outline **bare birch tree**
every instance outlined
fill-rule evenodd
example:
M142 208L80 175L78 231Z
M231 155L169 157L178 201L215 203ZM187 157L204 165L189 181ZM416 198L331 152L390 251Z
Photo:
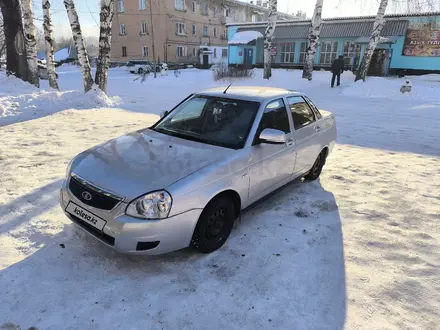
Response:
M46 62L48 74L49 83L50 87L55 89L59 89L57 81L55 67L54 62L53 31L51 17L50 9L51 5L51 0L43 0L42 3L43 12L44 20L43 26L45 39L46 57Z
M95 82L99 87L102 91L106 93L107 88L108 72L110 62L111 46L111 36L112 20L114 13L114 0L101 0L100 23L99 51L97 67L95 78Z
M3 19L3 24L6 48L6 67L8 74L12 74L21 79L27 81L28 77L28 68L26 58L26 50L24 44L24 40L21 8L19 0L0 0L0 7Z
M83 78L84 90L86 93L91 89L93 85L93 81L90 64L86 50L84 41L78 16L73 0L64 0L64 4L66 9L70 24L79 62Z
M37 61L37 54L35 28L33 17L32 4L32 0L22 0L23 12L23 27L25 39L26 55L29 73L28 80L29 82L39 88L39 75Z
M311 26L309 30L309 34L307 51L304 65L302 78L308 79L310 82L312 79L314 63L314 60L321 30L322 22L322 16L323 0L317 0L316 3L314 13L312 19Z
M271 69L271 54L273 42L273 36L275 31L277 20L277 0L269 0L269 5L268 24L264 36L264 74L263 78L268 79L272 76Z
M369 67L371 62L372 56L376 47L380 40L380 35L385 23L385 17L384 19L386 9L388 4L388 0L381 0L377 14L373 25L373 29L371 34L370 39L363 56L360 67L358 71L356 76L355 81L361 80L361 79L365 81Z

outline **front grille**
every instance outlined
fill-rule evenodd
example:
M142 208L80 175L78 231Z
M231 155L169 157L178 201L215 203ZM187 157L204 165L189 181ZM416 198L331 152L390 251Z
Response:
M105 243L109 245L114 246L115 240L115 238L109 235L108 235L94 227L88 224L82 220L71 214L68 214L71 220L91 234L101 240Z
M77 198L83 203L92 207L104 210L112 210L121 200L110 196L104 192L86 185L78 179L72 176L70 179L69 189L73 195ZM88 200L84 198L85 194L88 198L89 196Z

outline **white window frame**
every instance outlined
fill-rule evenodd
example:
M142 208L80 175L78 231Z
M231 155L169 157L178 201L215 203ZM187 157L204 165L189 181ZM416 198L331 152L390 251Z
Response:
M142 21L140 27L140 34L143 35L147 35L148 33L148 28L147 23L146 21Z
M184 11L186 9L185 4L185 0L175 0L175 9L180 11Z
M185 46L177 46L176 49L176 57L179 58L183 57L187 57L187 47Z
M299 63L301 64L305 63L306 58L307 54L308 42L304 41L300 43L300 52ZM304 45L304 49L303 47Z
M197 26L198 25L194 24L192 26L192 35L195 36L197 35Z
M194 0L192 3L192 12L195 13L196 13L197 8L197 4Z
M223 37L224 39L228 39L228 33L226 32L228 32L226 28L223 32Z
M187 34L186 28L186 24L183 22L176 22L176 34L179 35L186 36Z
M212 11L213 17L217 17L217 8L215 5L213 8L212 6Z
M203 28L203 37L209 37L209 31L208 26L204 25ZM206 30L206 35L205 33Z
M146 10L146 0L139 0L139 10Z
M143 58L148 57L148 52L149 54L148 50L148 46L142 46L141 50L141 54Z
M201 15L206 16L208 16L208 5L206 1L202 3L201 6Z
M338 54L338 42L337 40L333 40L331 41L321 41L320 46L320 53L319 64L332 64L333 61L337 58ZM329 48L330 45L330 50Z
M345 65L353 65L354 58L358 55L360 55L361 48L360 44L356 44L354 41L350 40L344 40L343 52L344 60Z
M120 24L120 29L119 34L122 35L127 35L126 28L125 24Z
M217 48L214 48L213 51L213 58L217 58Z
M293 43L282 43L278 45L280 50L281 60L280 58L281 63L294 63L295 48L295 44Z
M121 11L121 13L125 11L124 0L118 0L118 9L120 13Z
M230 17L231 13L231 8L227 7L225 7L224 12L224 16L226 17Z
M224 58L228 57L228 50L229 49L226 48L222 49L222 56L220 57Z

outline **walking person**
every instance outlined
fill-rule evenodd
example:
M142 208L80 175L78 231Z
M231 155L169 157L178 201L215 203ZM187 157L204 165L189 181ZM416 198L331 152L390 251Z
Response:
M333 62L331 66L332 76L331 85L332 89L334 87L335 79L336 77L337 79L337 86L340 86L340 76L343 72L344 70L344 59L342 55L333 61Z

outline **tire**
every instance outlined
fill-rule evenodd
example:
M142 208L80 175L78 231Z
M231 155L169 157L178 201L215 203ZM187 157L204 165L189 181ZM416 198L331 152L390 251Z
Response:
M138 74L143 74L144 73L144 69L143 68L139 68L138 70Z
M323 167L325 163L326 154L324 150L318 155L318 156L312 168L307 175L304 176L304 179L309 181L313 181L319 178L320 175L322 171Z
M229 198L221 196L210 201L203 211L200 217L192 237L191 245L201 252L204 253L210 253L222 247L228 238L232 230L236 216L236 212L234 204Z

